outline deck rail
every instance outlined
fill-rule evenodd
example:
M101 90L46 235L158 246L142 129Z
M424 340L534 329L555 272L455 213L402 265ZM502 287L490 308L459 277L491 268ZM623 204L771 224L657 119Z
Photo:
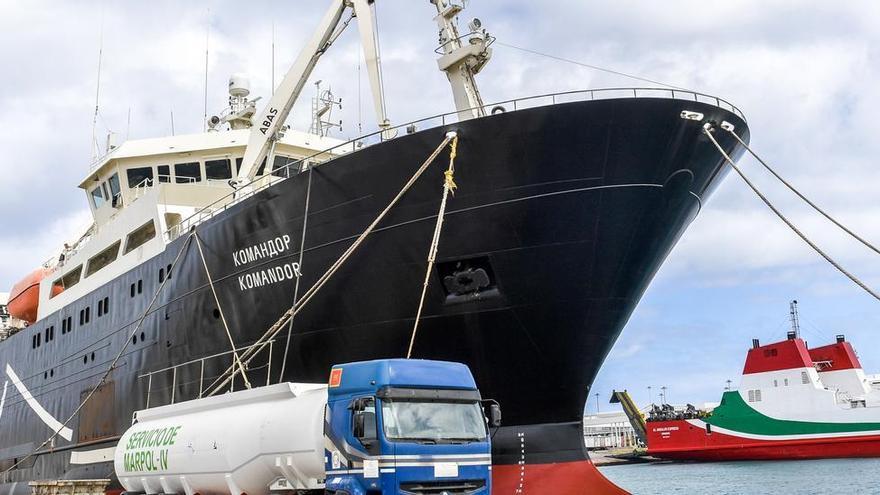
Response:
M198 395L194 398L202 398L205 392L205 363L210 360L219 359L237 353L242 353L254 348L261 347L255 351L258 355L264 349L268 350L266 362L263 366L266 370L266 385L271 385L272 360L274 340L269 340L268 345L254 344L203 357L138 375L138 379L147 379L147 390L145 408L150 408L153 394L153 376L171 374L172 376L170 388L170 404L174 404L176 399L178 380L178 369L199 364ZM234 387L234 380L230 382L230 388Z

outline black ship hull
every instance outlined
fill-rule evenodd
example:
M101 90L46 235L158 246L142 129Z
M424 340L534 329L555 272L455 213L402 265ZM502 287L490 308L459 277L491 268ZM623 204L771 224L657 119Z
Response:
M460 132L455 178L459 187L450 203L412 357L458 361L469 365L484 395L501 402L505 426L494 436L495 489L529 489L521 493L548 493L528 469L586 461L580 426L585 401L595 375L648 284L725 169L723 160L701 133L700 123L679 118L682 109L700 111L709 119L730 121L747 134L745 123L734 114L709 104L666 99L620 99L562 104L510 112L411 134L342 156L262 190L195 227L221 305L216 304L200 254L186 232L158 256L1 344L0 354L47 413L63 422L97 383L122 345L129 345L114 371L70 424L72 440L59 439L24 461L53 432L12 385L0 415L0 469L16 468L2 474L5 491L21 493L30 479L110 478L113 466L82 453L113 446L137 409L194 398L232 363L228 354L143 378L146 373L228 351L231 347L220 315L226 319L236 347L254 343L293 303L295 283L289 272L299 259L304 221L307 217L299 294L309 288L382 210L450 129ZM405 355L410 341L448 156L445 151L351 258L293 321L289 343L286 328L249 366L247 378L254 385L268 381L324 382L332 363ZM33 350L31 335L91 306L106 298L110 301L108 312ZM133 340L131 331L160 285L160 275L180 252L180 260ZM724 136L717 136L734 157L741 152ZM587 475L572 474L587 493Z

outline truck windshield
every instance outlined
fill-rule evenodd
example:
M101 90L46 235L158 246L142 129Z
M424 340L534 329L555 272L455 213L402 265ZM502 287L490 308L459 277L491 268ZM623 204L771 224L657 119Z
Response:
M390 440L431 441L435 442L480 441L486 439L487 431L480 404L472 402L440 402L394 401L385 399L382 403L383 422L385 435Z

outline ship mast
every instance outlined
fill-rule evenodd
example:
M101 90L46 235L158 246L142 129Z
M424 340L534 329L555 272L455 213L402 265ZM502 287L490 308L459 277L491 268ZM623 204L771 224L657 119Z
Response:
M438 15L434 18L440 29L439 37L440 45L437 51L441 56L438 60L438 67L446 73L452 88L455 104L460 119L464 120L485 116L484 104L475 77L490 60L492 53L490 46L494 40L482 26L480 20L475 18L469 24L470 32L462 37L458 32L457 17L464 7L451 0L429 0L437 7ZM462 42L466 38L467 43Z
M798 304L797 300L792 300L790 303L790 316L792 332L796 338L800 336L800 331L798 309Z

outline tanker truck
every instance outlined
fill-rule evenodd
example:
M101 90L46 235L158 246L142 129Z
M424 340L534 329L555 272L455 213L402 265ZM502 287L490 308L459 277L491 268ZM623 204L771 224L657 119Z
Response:
M483 401L469 369L464 364L426 360L387 359L338 365L331 368L328 384L282 383L138 411L130 428L121 437L114 456L115 473L123 488L129 493L192 495L226 494L235 495L259 495L273 493L353 495L366 494L489 494L491 473L490 431L500 425L500 407L492 401Z

